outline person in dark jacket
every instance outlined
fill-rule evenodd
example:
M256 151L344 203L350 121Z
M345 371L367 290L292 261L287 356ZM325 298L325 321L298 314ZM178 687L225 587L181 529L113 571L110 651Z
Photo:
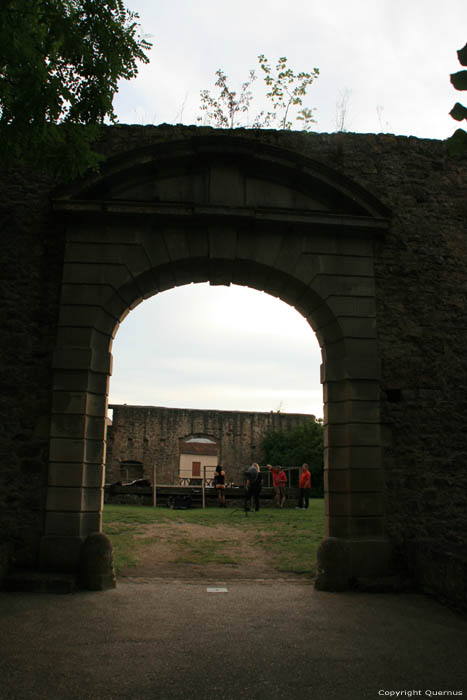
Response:
M262 483L262 476L260 472L260 468L257 463L253 463L245 472L245 512L249 511L251 507L251 500L253 499L255 512L259 511L260 507L259 497L260 495Z
M225 472L221 465L217 465L215 469L215 486L217 491L219 503L219 507L226 507L225 500Z

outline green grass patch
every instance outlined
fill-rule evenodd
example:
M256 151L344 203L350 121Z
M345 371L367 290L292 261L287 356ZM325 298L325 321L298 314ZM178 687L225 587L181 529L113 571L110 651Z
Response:
M257 513L249 513L248 518L244 516L239 526L249 530L256 529L258 533L258 540L261 545L274 556L275 566L280 571L311 575L316 575L317 551L318 547L324 536L324 499L311 499L307 511L290 508L279 509L271 508L264 508Z
M226 551L228 543L217 540L197 538L196 541L184 539L177 541L182 546L183 550L175 559L175 563L182 563L199 565L208 564L227 565L236 566L240 562L232 557L232 551Z
M316 571L316 557L317 549L324 535L324 508L323 499L310 499L310 508L306 511L286 508L281 510L270 507L262 508L258 513L250 512L246 517L242 508L231 507L224 509L213 507L204 509L174 510L163 507L154 508L146 506L116 505L105 505L103 513L103 529L112 541L117 576L127 566L137 566L141 553L149 543L154 543L155 538L139 537L144 531L141 526L157 523L174 525L174 542L183 546L175 561L190 564L216 564L239 565L235 555L235 547L223 541L199 538L191 540L177 534L176 524L191 523L215 528L221 524L238 529L240 540L243 531L254 538L258 545L273 555L276 568L281 571L314 575Z

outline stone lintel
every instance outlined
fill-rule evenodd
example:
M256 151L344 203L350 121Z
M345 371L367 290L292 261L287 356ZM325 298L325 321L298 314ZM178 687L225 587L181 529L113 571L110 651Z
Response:
M322 231L326 228L337 231L342 237L347 233L361 237L385 234L388 228L388 220L384 218L336 214L287 208L235 206L227 206L219 204L188 204L172 202L136 202L112 200L75 200L55 200L53 204L55 210L73 215L84 214L130 216L138 216L161 217L167 222L174 222L178 219L188 218L191 224L197 221L202 225L217 219L241 222L250 221L257 226L262 222L266 224L288 224L307 230L316 229ZM71 246L67 259L77 254ZM71 245L78 246L79 242Z

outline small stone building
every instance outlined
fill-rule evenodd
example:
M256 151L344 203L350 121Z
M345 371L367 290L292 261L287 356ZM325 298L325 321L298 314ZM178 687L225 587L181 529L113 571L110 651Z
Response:
M275 412L252 412L172 408L110 404L109 408L113 410L112 424L107 428L106 483L118 481L130 481L137 478L152 478L152 469L155 464L157 484L175 484L181 479L196 479L202 476L203 466L207 466L207 477L211 477L217 464L222 464L230 481L241 483L244 467L255 461L260 462L264 460L263 439L269 431L281 430L286 432L315 417L305 414L291 414Z

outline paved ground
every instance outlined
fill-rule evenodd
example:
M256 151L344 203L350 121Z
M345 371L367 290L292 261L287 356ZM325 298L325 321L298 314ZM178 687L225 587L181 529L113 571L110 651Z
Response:
M236 700L245 698L263 700L371 700L400 697L438 697L444 691L443 697L467 697L467 620L420 594L334 594L315 591L310 583L294 580L194 581L184 580L130 579L119 582L118 589L101 593L83 592L71 595L0 593L0 698L6 700ZM228 592L207 592L208 587L227 587Z

